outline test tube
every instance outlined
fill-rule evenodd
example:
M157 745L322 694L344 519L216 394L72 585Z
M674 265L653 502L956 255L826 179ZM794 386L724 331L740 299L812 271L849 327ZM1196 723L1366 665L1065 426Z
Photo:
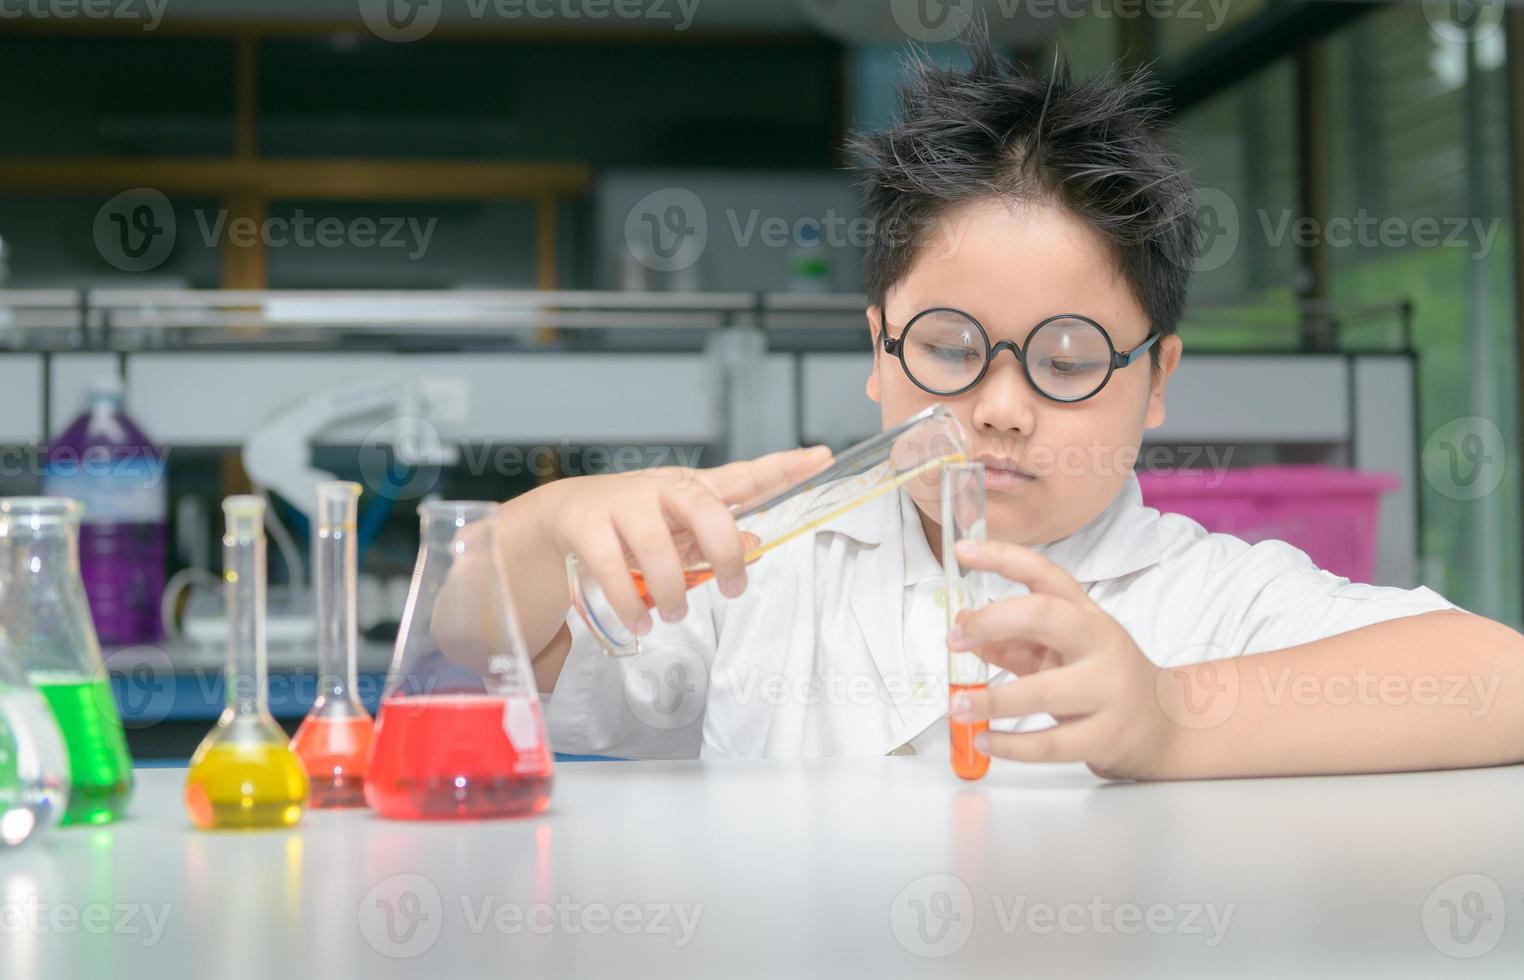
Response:
M953 630L960 612L982 608L987 602L985 573L964 567L957 559L955 545L960 540L986 540L984 467L983 463L950 463L941 472L941 509L942 555L946 588L947 629ZM949 718L952 768L959 777L970 781L982 778L989 768L989 756L974 749L974 735L988 730L988 721L960 722ZM974 652L949 650L949 700L957 694L986 689L988 681L988 664Z

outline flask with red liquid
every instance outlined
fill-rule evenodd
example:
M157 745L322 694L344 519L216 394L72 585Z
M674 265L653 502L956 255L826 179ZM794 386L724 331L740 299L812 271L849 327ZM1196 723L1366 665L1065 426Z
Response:
M377 721L365 783L365 800L383 816L396 819L481 819L538 813L547 807L552 781L552 758L529 658L508 591L490 517L496 505L477 501L431 501L420 506L421 545Z
M984 468L983 463L953 463L941 471L941 527L948 631L955 627L960 612L982 608L987 602L987 588L983 572L966 568L956 559L955 546L959 540L986 540ZM951 766L960 779L973 780L982 778L988 770L991 758L974 746L975 735L988 730L988 721L962 722L950 718ZM987 689L988 663L974 652L949 650L949 701L958 694Z
M356 547L357 501L362 489L356 483L331 480L319 485L313 544L313 576L318 637L319 689L314 703L290 743L308 774L311 787L309 806L313 808L364 807L364 779L373 731L373 721L356 694Z

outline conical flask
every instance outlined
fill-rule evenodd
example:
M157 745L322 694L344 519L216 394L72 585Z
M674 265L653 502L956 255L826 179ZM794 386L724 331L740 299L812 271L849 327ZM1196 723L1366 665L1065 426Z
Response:
M421 505L421 545L378 718L365 784L366 801L383 816L401 819L478 819L540 812L548 805L553 763L529 659L502 571L491 519L495 504L473 501L435 501Z
M104 666L79 571L78 541L82 504L66 498L0 498L0 616L14 657L48 705L66 742L71 788L62 822L66 825L107 823L125 813L133 788L131 761L110 683Z
M69 787L69 762L61 733L45 701L29 683L24 674L0 644L0 848L18 845L53 826L63 815L67 803Z
M291 743L308 774L311 787L309 806L313 808L364 807L363 779L373 733L373 721L356 694L356 542L357 502L361 492L360 485L342 480L320 483L313 546L313 576L318 634L319 689L316 698Z
M265 502L257 496L240 495L225 499L224 586L229 638L225 673L226 705L217 722L192 755L185 785L185 805L192 821L200 827L249 829L291 826L300 819L309 789L306 773L268 709L266 683L266 545L263 525Z

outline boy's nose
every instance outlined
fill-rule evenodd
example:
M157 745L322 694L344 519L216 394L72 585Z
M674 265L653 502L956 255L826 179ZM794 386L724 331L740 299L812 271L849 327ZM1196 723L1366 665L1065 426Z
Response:
M972 422L980 430L1030 434L1035 423L1036 401L1041 397L1032 388L1020 363L1014 358L997 357L990 364L986 375L973 390Z

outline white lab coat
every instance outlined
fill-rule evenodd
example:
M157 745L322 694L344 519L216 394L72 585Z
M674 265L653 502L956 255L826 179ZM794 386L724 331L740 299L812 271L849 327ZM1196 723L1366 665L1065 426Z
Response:
M726 600L712 582L688 592L689 614L681 624L656 623L638 657L606 657L574 611L567 617L574 642L545 711L556 751L647 758L879 755L889 753L946 756L946 618L937 596L942 574L926 542L912 499L902 492L885 495L770 553L749 567L745 594ZM1382 621L1455 606L1428 588L1404 589L1358 584L1316 567L1302 551L1279 540L1249 544L1233 536L1209 533L1189 518L1144 507L1137 479L1133 476L1099 517L1067 537L1036 549L1070 572L1096 602L1123 625L1152 662L1171 666L1292 646ZM995 730L1029 730L1053 724L1048 715L994 722ZM990 600L1025 593L1027 587L993 576Z

